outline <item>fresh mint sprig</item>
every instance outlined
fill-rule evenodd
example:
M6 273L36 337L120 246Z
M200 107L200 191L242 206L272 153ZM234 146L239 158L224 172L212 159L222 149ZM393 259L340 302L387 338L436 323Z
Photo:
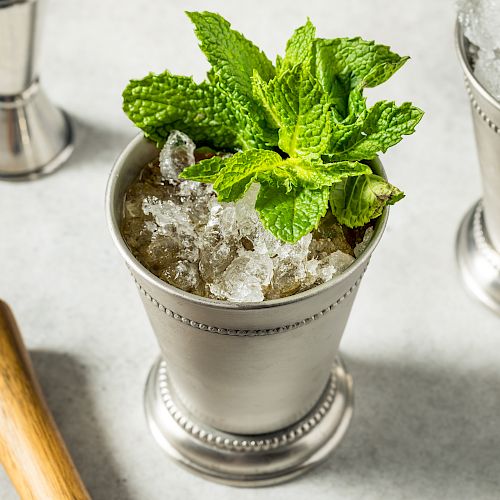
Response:
M205 82L198 84L188 77L176 76L166 72L130 82L123 94L125 112L146 135L161 146L171 130L178 129L190 135L195 142L237 152L230 158L213 157L186 168L181 174L182 178L213 184L220 201L236 201L244 195L253 182L260 185L255 207L265 227L282 241L294 242L315 228L329 207L340 222L350 227L362 226L382 213L384 207L401 199L405 194L371 171L363 161L372 159L400 141L403 135L411 134L424 113L409 103L398 106L394 102L381 101L368 109L363 90L383 83L409 59L391 52L388 47L358 38L341 38L330 40L316 38L315 29L310 20L296 31L287 43L284 58L277 57L276 68L263 53L219 15L207 12L192 12L187 14L194 24L201 48L212 67Z

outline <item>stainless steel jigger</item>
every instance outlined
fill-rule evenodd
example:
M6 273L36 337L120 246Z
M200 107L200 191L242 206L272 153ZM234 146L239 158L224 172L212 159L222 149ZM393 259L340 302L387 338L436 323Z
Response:
M456 30L456 41L460 60L465 77L465 85L470 99L482 179L483 197L467 213L462 221L458 233L456 247L458 263L465 285L477 298L496 312L500 314L500 105L473 75L474 48L464 36L461 25L457 21Z
M39 83L37 65L38 42L40 30L40 0L0 0L0 180L28 180L53 172L67 160L73 149L73 134L70 122L66 114L57 108L49 101Z

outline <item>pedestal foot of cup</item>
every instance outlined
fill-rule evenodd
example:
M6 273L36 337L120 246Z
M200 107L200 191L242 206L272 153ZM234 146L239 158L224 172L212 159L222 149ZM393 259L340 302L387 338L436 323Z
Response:
M337 358L333 366L330 381L316 406L302 419L292 426L264 435L245 435L226 433L210 427L189 414L172 395L166 363L160 359L153 365L147 381L145 395L145 408L148 425L156 441L175 462L210 480L240 487L256 487L280 483L291 479L325 460L341 441L347 430L353 413L353 390L352 377L346 370L341 360Z
M19 104L12 108L3 109L0 105L0 144L8 143L4 151L0 151L0 181L30 181L46 176L54 172L66 162L74 150L74 130L70 117L63 111L53 106L43 93L39 94L27 102ZM13 138L5 138L9 133Z
M472 295L500 315L500 255L492 246L485 231L483 207L480 199L466 214L459 228L456 243L456 250L458 266L464 283L467 289Z

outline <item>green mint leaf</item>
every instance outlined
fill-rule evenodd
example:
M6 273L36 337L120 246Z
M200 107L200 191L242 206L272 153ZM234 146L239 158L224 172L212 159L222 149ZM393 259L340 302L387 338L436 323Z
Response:
M254 93L268 113L268 119L275 127L279 128L279 147L291 156L318 156L326 152L330 144L331 120L329 99L323 90L319 82L304 65L297 65L274 78L266 83L258 73L254 73Z
M200 47L206 56L213 69L213 73L220 75L222 85L230 87L237 87L241 93L252 99L252 84L251 80L254 70L258 71L262 78L267 81L273 77L275 73L274 66L265 54L239 32L231 29L231 24L221 16L215 13L207 12L186 12L195 26L195 33L200 41Z
M312 162L303 158L288 158L282 159L275 164L270 164L259 170L256 174L255 181L264 184L269 184L284 189L287 193L293 189L305 187L311 189L319 189L323 187L327 187L347 177L361 175L365 173L371 173L370 167L364 164L357 162L338 162L325 164L320 161Z
M280 155L274 151L253 149L240 152L225 160L225 164L214 183L213 187L217 194L219 200L225 202L234 201L242 197L255 179L259 172L264 171L283 161Z
M357 162L338 162L325 164L318 160L310 161L304 158L288 158L284 159L277 153L272 151L254 149L241 152L224 159L217 157L210 158L185 168L181 174L180 178L203 182L212 183L220 201L229 202L241 198L253 182L270 185L280 189L287 193L297 188L319 189L330 186L349 176L356 176L371 172L370 166Z
M186 179L206 183L213 183L217 178L221 169L224 167L225 159L219 156L213 156L213 157L206 159L187 167L179 174L179 178Z
M208 75L211 82L217 89L217 95L220 106L226 108L234 118L236 122L234 129L237 136L237 146L245 149L250 148L265 148L277 145L277 133L268 126L265 119L265 114L254 98L252 87L252 76L255 70L266 82L274 76L275 70L271 62L252 42L248 40L240 33L230 28L231 24L218 14L207 12L188 12L187 14L195 26L195 32L200 42L200 47L205 54L212 68Z
M391 51L389 47L376 44L372 41L368 41L358 38L317 39L314 43L316 67L319 77L326 89L334 85L338 76L349 76L351 89L360 86L375 86L384 82L407 61L409 57L402 57Z
M355 89L349 93L347 108L348 114L345 118L339 115L339 113L332 107L333 122L332 126L330 150L329 153L333 153L336 151L344 151L353 146L358 141L362 135L363 121L366 114L366 98L364 98L360 89Z
M388 148L396 144L402 140L402 136L412 134L423 115L422 111L408 103L397 106L394 102L380 101L359 117L357 122L350 126L338 126L332 136L332 153L329 158L337 160L353 160L372 159L380 152L386 152Z
M350 92L356 88L371 87L381 84L386 80L405 63L408 58L400 56L390 51L389 47L376 44L372 41L367 41L359 38L316 39L314 43L314 60L317 76L326 92L330 95L331 101L341 116L347 116L347 105Z
M381 63L375 65L370 71L363 79L361 86L371 88L380 85L386 81L409 60L408 56L401 57L397 56L401 58L398 61L396 57L394 61L388 61Z
M349 177L340 182L333 185L330 194L330 205L333 213L340 223L352 228L363 226L371 220L381 215L384 207L395 203L404 197L404 193L394 186L390 184L383 178L374 174L367 174L356 177Z
M196 142L208 143L220 148L231 148L235 141L234 124L224 107L220 107L215 104L214 89L207 83L197 84L189 77L172 75L167 71L158 75L151 74L140 80L133 80L128 84L123 93L123 108L128 117L133 121L135 125L144 131L145 136L162 146L172 129L178 129L189 135Z
M317 172L323 175L328 175L330 179L335 182L348 177L355 177L359 175L372 173L371 168L366 164L355 161L337 161L339 162L327 163L323 163L315 165Z
M262 185L258 193L255 207L265 228L271 232L275 237L285 242L294 243L317 227L321 218L325 215L328 208L328 188L313 190L302 188L287 193L282 190L270 185Z
M308 17L306 24L298 28L287 42L285 55L283 59L278 59L280 72L281 72L298 64L306 63L311 57L312 46L315 38L316 29Z

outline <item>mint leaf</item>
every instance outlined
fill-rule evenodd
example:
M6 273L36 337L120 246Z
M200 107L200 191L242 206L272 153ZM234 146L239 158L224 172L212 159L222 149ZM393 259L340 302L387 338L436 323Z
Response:
M231 24L221 16L215 13L207 12L186 12L195 26L195 33L200 41L200 47L206 56L213 69L213 73L219 75L221 83L232 91L234 86L242 94L252 99L252 85L251 80L254 70L258 71L262 78L267 81L274 76L275 72L273 65L266 55L240 33L230 28Z
M325 164L318 160L310 161L303 158L283 158L274 151L253 149L238 153L229 158L214 157L200 162L183 170L179 177L204 182L212 182L219 200L224 202L235 201L242 197L254 181L261 184L255 207L265 227L281 240L295 242L317 226L321 217L325 215L328 205L329 188L347 177L371 173L370 166L356 162L338 162Z
M201 161L184 169L180 176L181 178L203 182L212 183L220 201L234 201L242 197L252 182L271 185L282 190L287 193L294 189L301 188L318 189L329 186L349 176L356 176L371 172L370 166L357 162L338 162L326 164L318 160L310 161L303 158L288 158L284 159L274 151L253 149L238 153L228 158L215 157Z
M256 175L255 180L261 184L265 183L284 188L286 192L296 188L300 188L304 187L312 189L317 189L330 186L335 183L347 177L361 175L365 173L371 173L370 167L364 164L357 162L337 162L328 164L312 162L302 158L288 158L266 168L259 170Z
M213 183L217 178L221 169L224 167L224 159L219 156L213 156L213 157L206 159L187 167L179 174L179 178L206 183Z
M404 193L394 186L390 184L383 178L374 174L366 174L356 177L351 177L333 185L330 194L330 205L333 213L340 223L352 228L362 226L371 220L381 215L384 207L395 203L404 197Z
M355 38L317 39L314 43L316 66L319 78L326 89L330 89L335 84L338 77L349 76L351 89L359 86L363 87L379 85L385 81L407 61L409 57L402 57L391 51L388 46L379 45L372 41L367 41L357 37Z
M279 130L279 147L291 156L319 156L327 151L330 143L331 121L329 100L317 79L309 72L308 68L302 65L297 65L293 69L287 70L273 79L266 83L258 73L254 73L254 92L268 113L268 118Z
M317 227L321 218L325 215L328 208L328 197L329 189L325 188L317 190L312 190L304 188L291 191L287 193L273 186L262 185L258 193L255 207L265 228L269 230L273 235L285 242L294 243Z
M294 66L300 64L307 62L311 56L312 45L314 41L316 29L308 17L305 25L296 29L294 33L287 43L285 55L283 59L277 59L277 67L279 62L279 70L281 72Z
M363 96L362 89L356 88L349 93L347 108L348 113L347 117L342 120L342 124L352 124L359 120L357 119L367 110L366 103L366 98Z
M131 80L123 92L123 108L128 117L133 121L135 125L144 131L145 136L153 140L159 145L163 144L171 130L178 129L189 135L196 142L208 143L219 148L233 148L236 138L234 129L235 122L224 107L217 106L214 89L207 83L196 84L190 77L172 75L166 71L158 75L151 74L140 80Z
M332 136L332 151L328 157L333 160L351 160L372 159L380 152L385 152L389 148L402 140L402 136L412 134L423 115L422 111L408 103L397 106L394 102L380 101L359 117L357 122L350 126L338 125Z
M213 186L218 195L218 199L223 202L234 201L242 197L248 189L260 171L265 171L283 160L278 153L272 151L255 149L245 151L237 154L229 158L225 161L225 165L220 172Z
M277 134L266 124L265 115L254 99L252 88L252 76L255 70L266 82L275 75L275 69L271 62L252 42L248 40L240 33L230 28L231 24L218 14L207 12L187 12L188 16L195 25L195 32L200 42L200 47L205 54L212 68L208 75L211 82L218 89L219 106L229 108L237 123L235 130L238 140L238 145L244 148L263 147L271 147L277 144Z
M386 61L375 65L370 71L364 78L360 86L368 88L378 86L386 81L409 60L409 56L401 57L396 55L393 61Z
M392 52L389 47L376 44L372 41L367 41L359 38L316 39L314 43L314 57L316 74L324 89L330 96L332 104L341 116L347 116L347 105L350 92L356 88L373 87L384 82L407 61L408 57L402 57Z

